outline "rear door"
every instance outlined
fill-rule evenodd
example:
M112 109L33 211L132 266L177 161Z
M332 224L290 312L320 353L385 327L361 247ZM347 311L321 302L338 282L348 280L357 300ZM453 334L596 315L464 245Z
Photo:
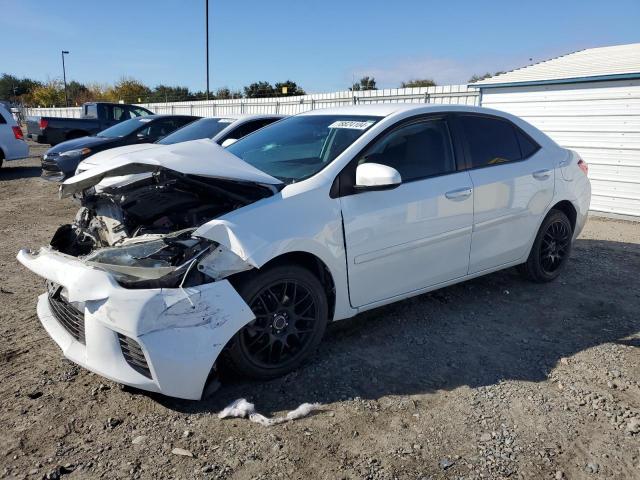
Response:
M510 121L501 117L478 114L457 114L454 121L456 133L462 140L474 190L474 216L469 269L470 274L497 267L518 260L526 255L544 214L553 197L554 189L554 160L524 132Z
M473 195L469 172L457 170L454 152L446 117L428 117L413 120L394 129L375 141L348 168L355 168L359 163L370 162L388 165L398 170L402 178L402 184L395 189L378 191L363 191L341 196L349 280L349 293L352 305L357 307L389 299L463 276L467 274L473 212ZM340 181L347 177L342 174Z

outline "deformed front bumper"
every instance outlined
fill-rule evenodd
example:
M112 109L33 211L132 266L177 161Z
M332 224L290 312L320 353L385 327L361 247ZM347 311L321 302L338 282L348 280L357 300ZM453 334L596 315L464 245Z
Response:
M96 373L120 383L170 396L188 399L199 399L210 371L222 349L235 333L254 318L252 311L228 281L223 280L195 287L180 289L125 289L118 284L109 273L89 266L75 258L44 248L35 254L22 249L16 258L28 269L59 286L57 292L64 297L61 301L69 308L76 308L79 314L77 320L83 330L80 336L71 321L67 310L60 310L59 304L51 300L52 293L39 296L37 309L38 317L46 330L70 360ZM145 363L148 369L146 373L138 366ZM134 346L134 352L129 351L129 346Z

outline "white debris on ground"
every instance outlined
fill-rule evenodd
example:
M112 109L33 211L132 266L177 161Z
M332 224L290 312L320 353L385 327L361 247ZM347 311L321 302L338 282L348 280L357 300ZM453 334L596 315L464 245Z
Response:
M261 414L255 411L255 404L248 402L246 399L242 398L236 400L230 404L218 414L218 418L222 419L227 418L249 418L250 421L265 426L270 426L302 418L308 415L312 412L321 408L321 404L317 403L303 403L295 409L289 412L284 416L280 417L268 418Z

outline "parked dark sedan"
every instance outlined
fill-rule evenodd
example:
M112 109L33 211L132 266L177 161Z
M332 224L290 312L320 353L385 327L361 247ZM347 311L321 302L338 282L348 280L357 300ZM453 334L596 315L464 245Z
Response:
M157 141L176 130L201 117L180 115L150 115L142 117L134 118L123 122L106 129L93 136L83 137L66 141L54 146L45 153L42 160L42 177L48 180L61 181L73 176L77 166L82 160L95 153L117 147L141 143L151 143Z

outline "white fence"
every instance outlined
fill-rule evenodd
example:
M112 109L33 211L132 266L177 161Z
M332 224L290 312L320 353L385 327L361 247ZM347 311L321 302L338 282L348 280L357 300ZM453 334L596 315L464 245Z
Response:
M158 114L181 114L211 117L235 114L265 113L294 114L316 109L356 104L385 103L425 103L448 104L479 105L478 91L465 85L445 85L441 86L413 88L358 91L346 91L287 97L257 98L245 98L241 99L154 103L139 104ZM60 108L26 108L26 115L35 116L70 117L77 118L81 116L81 107Z

